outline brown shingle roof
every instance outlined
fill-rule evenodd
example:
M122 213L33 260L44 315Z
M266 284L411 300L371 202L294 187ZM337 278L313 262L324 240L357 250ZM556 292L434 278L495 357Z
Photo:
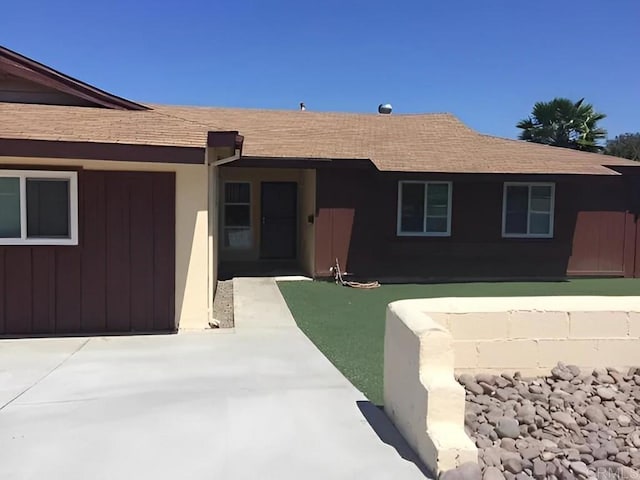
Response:
M131 144L205 147L207 131L236 130L244 137L243 155L254 157L342 159L370 159L380 170L459 173L514 173L585 174L607 175L616 173L602 165L638 165L637 163L618 158L482 135L472 130L450 114L382 115L216 108L151 105L152 111L119 111L96 108L11 104L0 104L0 138L126 143Z
M285 111L172 106L154 105L156 111L204 124L213 130L237 130L245 137L243 155L261 157L281 157L370 159L380 170L458 173L494 173L617 174L602 165L640 165L635 162L613 157L481 135L468 127L451 114L380 115L313 112L309 111Z
M132 111L85 107L6 103L0 103L0 138L111 143L191 147L195 146L204 148L206 144L206 127L202 126L195 128L192 123L179 118L163 115L153 110Z

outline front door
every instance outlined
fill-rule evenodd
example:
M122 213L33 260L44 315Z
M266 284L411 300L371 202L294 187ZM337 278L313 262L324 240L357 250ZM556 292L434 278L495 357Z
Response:
M261 258L270 259L292 259L296 257L297 234L297 184L293 182L261 182Z

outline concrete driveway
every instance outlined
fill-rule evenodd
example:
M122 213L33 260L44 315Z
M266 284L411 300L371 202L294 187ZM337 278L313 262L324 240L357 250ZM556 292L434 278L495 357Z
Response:
M152 336L0 340L0 477L4 479L242 479L424 479L410 451L380 411L368 403L295 326L280 321L279 325L253 325L248 321L230 332L214 331L164 336Z

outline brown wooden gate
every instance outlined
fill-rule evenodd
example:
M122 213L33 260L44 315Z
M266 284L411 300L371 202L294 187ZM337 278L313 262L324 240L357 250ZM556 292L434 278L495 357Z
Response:
M79 171L79 246L0 246L0 334L9 335L123 332L171 331L175 329L174 310L175 264L175 173L101 171Z

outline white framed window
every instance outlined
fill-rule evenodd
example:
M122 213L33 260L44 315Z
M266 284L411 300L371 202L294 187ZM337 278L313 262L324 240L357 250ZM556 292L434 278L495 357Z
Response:
M234 249L247 249L251 248L253 244L251 218L251 182L225 182L223 196L223 244L225 248Z
M15 170L0 170L0 245L78 245L78 197L77 172L61 171Z
M397 236L451 236L451 228L452 182L399 181L398 190Z
M553 238L555 190L555 183L539 183L508 182L504 183L503 198L502 237L529 238Z

